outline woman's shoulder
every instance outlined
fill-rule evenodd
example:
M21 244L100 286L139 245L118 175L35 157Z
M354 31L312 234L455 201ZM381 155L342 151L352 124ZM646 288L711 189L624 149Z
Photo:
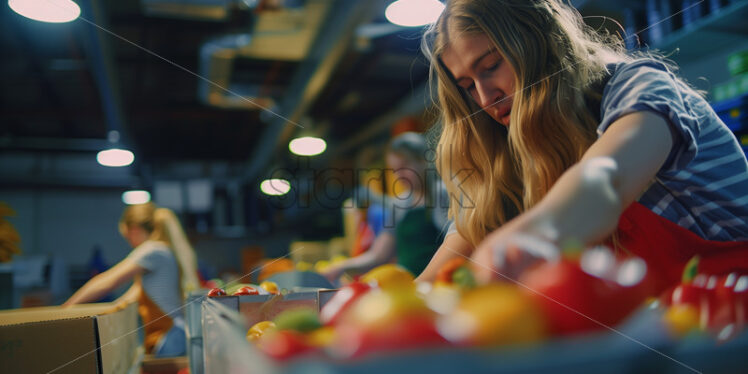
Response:
M168 244L160 241L155 241L149 240L144 242L137 247L133 250L133 254L140 257L147 256L152 256L160 257L167 256L173 256Z
M169 251L169 246L166 242L151 240L147 240L139 245L135 250L148 251L162 251L164 250Z
M677 68L674 64L662 59L652 56L633 56L626 59L611 62L605 65L612 76L628 75L641 70L657 72L663 72L669 74L673 74Z
M128 258L147 270L152 271L174 260L175 258L167 243L149 240L141 244L132 251L128 257Z
M613 96L617 92L622 90L627 91L634 89L647 87L648 88L666 87L682 89L688 86L679 84L681 80L676 73L677 68L673 65L665 61L652 57L640 57L606 64L609 76L603 92L603 96Z
M610 75L602 93L601 108L601 130L605 129L609 123L626 113L639 110L650 110L661 113L667 117L673 117L674 114L693 115L692 110L696 107L701 107L706 103L703 97L676 74L676 67L666 61L652 57L640 57L614 63L607 65Z
M666 62L664 59L653 56L629 56L626 58L617 60L610 63L619 67L634 67L649 66L659 68L666 68L670 69L674 66L670 63Z

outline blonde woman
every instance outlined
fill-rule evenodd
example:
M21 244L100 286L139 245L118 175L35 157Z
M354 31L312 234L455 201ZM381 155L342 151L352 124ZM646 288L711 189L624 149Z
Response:
M152 203L127 206L119 223L119 231L134 249L126 258L110 269L94 277L62 305L71 305L96 301L121 285L134 280L133 284L126 293L122 295L118 302L139 302L138 311L144 324L146 353L158 356L182 356L186 350L186 342L184 332L184 319L181 307L186 293L199 287L195 255L177 218L171 210L159 207Z
M561 0L448 0L445 11L424 37L424 51L431 59L431 72L436 76L438 103L443 124L436 162L450 195L459 197L460 204L451 203L450 214L456 225L419 279L432 280L439 266L454 255L472 256L478 277L484 281L504 275L515 275L538 258L557 255L541 249L557 246L572 239L589 245L607 240L646 258L670 276L694 253L726 253L717 263L725 266L737 258L748 258L748 163L735 138L702 97L674 74L670 66L655 57L627 54L620 39L598 34L585 25L578 12Z

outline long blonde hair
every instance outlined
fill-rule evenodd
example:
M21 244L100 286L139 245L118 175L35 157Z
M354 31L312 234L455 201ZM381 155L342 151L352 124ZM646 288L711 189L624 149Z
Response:
M451 196L459 196L462 204L450 204L450 215L456 222L458 232L473 245L478 244L487 234L539 202L565 170L580 160L584 153L596 139L597 118L587 107L585 95L595 95L591 87L607 75L606 64L630 60L620 39L606 34L599 34L586 25L576 10L558 0L458 0L448 2L440 18L425 34L422 49L431 60L430 73L436 76L438 106L441 110L442 129L437 150L437 167ZM470 35L485 34L514 70L516 77L509 129L497 123L457 86L440 58L450 42L461 35Z
M119 223L119 231L124 234L130 225L136 225L142 227L149 235L149 240L158 241L166 243L176 258L180 272L180 287L184 298L191 291L199 288L199 281L197 275L197 263L195 253L186 236L177 217L170 209L157 207L153 202L142 204L130 205L124 211Z

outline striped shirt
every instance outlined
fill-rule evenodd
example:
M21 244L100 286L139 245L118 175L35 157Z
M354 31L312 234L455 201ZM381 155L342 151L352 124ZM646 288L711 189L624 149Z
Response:
M656 179L638 201L657 214L695 233L704 239L720 241L748 240L748 162L734 135L718 117L703 97L674 76L662 63L647 58L618 64L603 91L598 135L602 134L615 120L628 113L640 111L651 111L659 114L668 121L674 135L673 146L665 163L656 175Z

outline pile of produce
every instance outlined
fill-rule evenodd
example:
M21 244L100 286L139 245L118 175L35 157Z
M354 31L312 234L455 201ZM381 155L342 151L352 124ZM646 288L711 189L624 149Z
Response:
M281 361L308 355L322 355L342 360L364 356L372 353L454 346L471 346L530 345L553 337L564 336L615 327L644 305L664 307L662 323L677 338L693 331L712 333L722 339L734 336L744 328L748 301L748 275L739 273L720 275L698 274L698 258L691 261L684 271L683 283L674 286L662 295L655 287L656 282L643 259L617 255L602 246L581 252L567 253L558 261L543 262L525 271L518 279L481 285L475 283L469 262L464 259L453 259L442 267L434 283L414 283L414 277L407 270L392 264L380 266L340 289L319 312L309 309L296 309L283 312L273 320L260 322L248 329L247 339L268 356Z
M212 288L206 295L210 297L223 296L232 295L230 296L251 295L265 295L270 294L277 295L281 293L281 291L276 283L267 280L260 283L260 285L239 283L226 288L218 287Z

